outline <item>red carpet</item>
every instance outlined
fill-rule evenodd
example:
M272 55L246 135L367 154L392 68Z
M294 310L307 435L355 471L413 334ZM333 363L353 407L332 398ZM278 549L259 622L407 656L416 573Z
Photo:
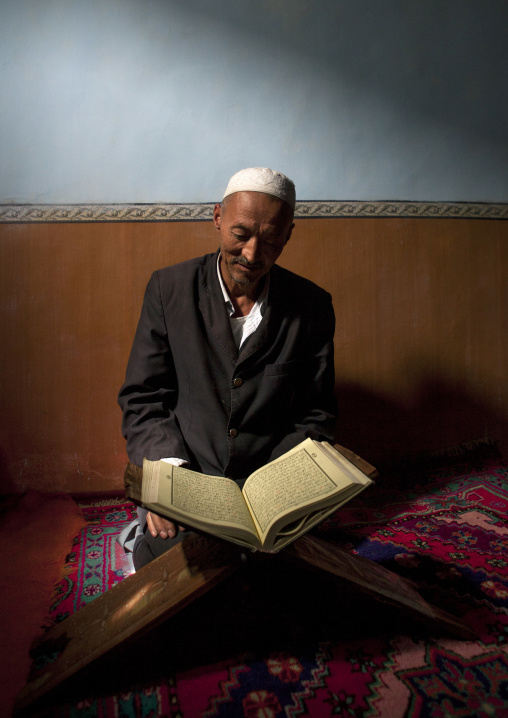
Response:
M71 549L73 539L85 523L76 504L69 496L60 494L46 494L32 490L22 498L17 506L4 517L0 525L0 712L2 718L10 716L15 697L26 681L31 663L29 651L33 638L41 633L47 618L55 583L59 579L66 556Z
M376 485L325 521L318 530L321 537L375 561L415 582L426 599L462 618L475 630L479 639L467 641L445 634L439 627L428 628L395 609L305 571L266 562L245 564L245 569L136 642L127 643L115 656L96 662L84 676L54 695L37 718L83 718L87 716L134 718L330 718L446 718L508 718L508 464L481 459L423 474L381 478ZM130 571L115 538L132 517L135 506L122 499L101 501L83 507L87 522L69 556L50 611L51 621L60 621L127 576ZM42 652L35 664L45 665Z

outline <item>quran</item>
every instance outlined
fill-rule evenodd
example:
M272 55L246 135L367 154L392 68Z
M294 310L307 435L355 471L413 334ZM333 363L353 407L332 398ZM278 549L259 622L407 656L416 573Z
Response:
M280 457L260 468L248 477L242 489L231 479L203 474L162 461L144 460L142 475L126 475L126 495L146 508L181 524L249 548L273 553L278 551L305 533L370 485L373 481L327 442L318 442L309 438Z

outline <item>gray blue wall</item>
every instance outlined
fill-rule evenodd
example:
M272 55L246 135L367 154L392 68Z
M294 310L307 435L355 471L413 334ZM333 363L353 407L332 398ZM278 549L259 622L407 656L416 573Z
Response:
M296 181L299 199L463 201L508 202L508 40L508 2L491 0L153 0L2 0L0 7L0 203L207 202L218 200L228 176L243 166L268 165L284 171Z

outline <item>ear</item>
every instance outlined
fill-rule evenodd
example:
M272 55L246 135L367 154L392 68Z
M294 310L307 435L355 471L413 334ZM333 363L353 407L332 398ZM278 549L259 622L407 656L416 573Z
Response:
M213 218L214 224L217 230L220 231L220 227L222 212L221 204L216 202L213 213Z
M289 229L285 242L286 245L292 235L292 231L295 225L293 222L291 226Z

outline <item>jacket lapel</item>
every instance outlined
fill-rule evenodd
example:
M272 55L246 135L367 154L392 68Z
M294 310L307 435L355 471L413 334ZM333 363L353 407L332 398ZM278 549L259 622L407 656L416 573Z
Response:
M254 333L245 342L240 351L239 358L239 362L243 362L256 353L262 350L265 346L272 347L280 330L282 320L284 312L283 307L283 297L278 279L278 274L274 266L270 272L270 283L267 306L262 321Z
M237 363L238 353L231 329L230 324L217 275L217 264L218 252L212 256L205 266L199 288L199 307L210 337L220 345L220 351L228 357L233 364Z

